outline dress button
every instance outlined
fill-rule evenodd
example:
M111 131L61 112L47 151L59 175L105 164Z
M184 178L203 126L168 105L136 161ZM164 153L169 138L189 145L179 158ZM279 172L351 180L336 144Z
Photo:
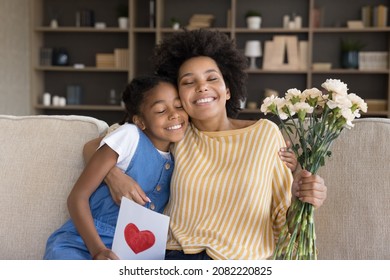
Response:
M170 169L170 164L168 163L165 164L165 168L166 170Z
M157 185L156 190L159 192L161 190L161 186L159 185Z
M152 202L150 205L150 209L153 210L155 209L155 206Z

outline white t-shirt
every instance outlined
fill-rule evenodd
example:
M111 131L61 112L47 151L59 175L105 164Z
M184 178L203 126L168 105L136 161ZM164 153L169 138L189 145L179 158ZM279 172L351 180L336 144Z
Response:
M125 172L137 148L140 137L138 129L136 125L128 123L125 123L114 130L104 137L101 142L98 148L106 144L118 154L118 158L116 166ZM163 157L167 158L171 157L169 152L163 152L156 149Z

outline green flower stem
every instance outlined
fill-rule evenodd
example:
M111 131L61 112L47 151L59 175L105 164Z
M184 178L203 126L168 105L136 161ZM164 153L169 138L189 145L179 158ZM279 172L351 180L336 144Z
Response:
M304 211L304 207L301 207L300 211L298 211L294 218L295 223L295 227L292 234L289 242L287 246L286 252L285 259L292 259L294 248L294 244L295 246L297 236L300 230L301 223L302 219L302 216Z
M313 158L312 165L309 171L315 174L318 170L321 165L322 162L330 148L331 145L335 139L339 136L341 131L336 131L331 133L327 133L327 134L323 140L323 142L318 146L320 147L315 147L315 151L313 148Z
M309 243L308 254L308 258L310 259L314 259L314 254L315 248L313 248L314 244L313 244L314 239L313 232L314 224L313 209L312 211L313 207L311 204L309 207L308 213L309 211L308 223Z
M273 259L294 259L301 260L308 259L310 260L317 259L315 238L314 221L314 209L313 205L296 200L291 204L290 211L296 210L288 213L289 219L288 224L291 225L290 230L288 228L286 223L281 231L276 250L274 252ZM288 232L292 233L289 240L287 240Z
M301 146L303 151L304 157L305 160L303 165L302 166L303 169L306 169L308 164L309 164L308 161L309 158L307 154L307 143L308 142L304 141L305 137L305 132L304 123L300 120L298 121L299 127L298 131L300 132L299 137L300 143L301 141Z
M307 220L307 213L306 209L304 209L303 214L302 223L299 236L299 241L297 254L297 258L298 260L300 256L302 256L306 255L306 244ZM307 205L303 205L304 208Z
M277 115L283 130L285 131L292 145L294 142L285 124L282 119L281 119L279 115ZM295 124L294 127L296 128Z
M327 134L327 129L329 124L327 120L329 115L329 110L328 106L325 106L322 117L321 116L321 121L317 121L319 120L317 116L313 116L312 119L313 123L309 126L313 128L315 128L314 123L316 123L320 124L320 128L319 133L315 133L315 130L313 133L313 142L312 147L317 147L319 144L324 142L324 138Z
M311 229L313 226L314 220L312 219L313 215L312 211L313 207L310 203L303 203L299 200L295 200L292 204L289 211L293 211L292 209L299 210L290 215L293 212L289 212L290 222L292 219L292 223L288 223L293 226L288 230L287 224L285 224L279 238L276 249L274 252L273 259L313 259L313 254L310 255L310 246L312 253L314 244L313 239L313 232ZM292 232L289 240L287 241L288 232Z

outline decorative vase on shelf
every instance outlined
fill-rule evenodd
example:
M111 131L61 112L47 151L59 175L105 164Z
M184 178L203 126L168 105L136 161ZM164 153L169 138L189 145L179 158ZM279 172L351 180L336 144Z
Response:
M126 17L119 17L118 20L118 25L120 29L127 29L128 27L128 18Z
M58 20L56 19L52 19L50 22L50 27L53 28L58 28L59 24L58 25Z
M342 68L349 69L358 69L359 63L359 52L357 51L344 51L342 52L341 53L341 64Z
M173 29L176 30L180 29L180 22L177 18L173 17L170 20L170 24Z
M251 10L247 12L245 16L248 29L260 29L262 20L261 15L259 12L252 10Z
M69 54L67 50L63 48L56 48L53 50L52 65L59 66L65 66L69 65L70 59Z
M249 29L260 29L261 25L261 17L248 17L247 20L247 25Z
M180 28L180 23L177 22L172 24L172 28L175 30L179 30Z
M129 15L129 9L127 5L119 5L117 8L118 26L121 29L127 29L129 25L128 23Z
M360 40L348 38L345 38L341 39L341 67L347 69L358 69L359 65L359 52L364 48L365 44L363 44Z

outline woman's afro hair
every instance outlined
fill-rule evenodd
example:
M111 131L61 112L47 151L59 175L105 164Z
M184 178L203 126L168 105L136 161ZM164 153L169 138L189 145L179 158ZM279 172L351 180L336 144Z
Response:
M152 62L157 75L165 76L177 81L179 68L187 60L194 57L205 56L212 58L218 66L222 74L227 87L230 91L231 97L226 104L227 115L234 118L240 110L240 100L244 100L246 96L246 80L247 76L245 69L249 66L246 57L236 47L235 43L225 34L215 30L201 29L196 30L178 32L164 39L160 44L156 46L155 51L152 57Z

